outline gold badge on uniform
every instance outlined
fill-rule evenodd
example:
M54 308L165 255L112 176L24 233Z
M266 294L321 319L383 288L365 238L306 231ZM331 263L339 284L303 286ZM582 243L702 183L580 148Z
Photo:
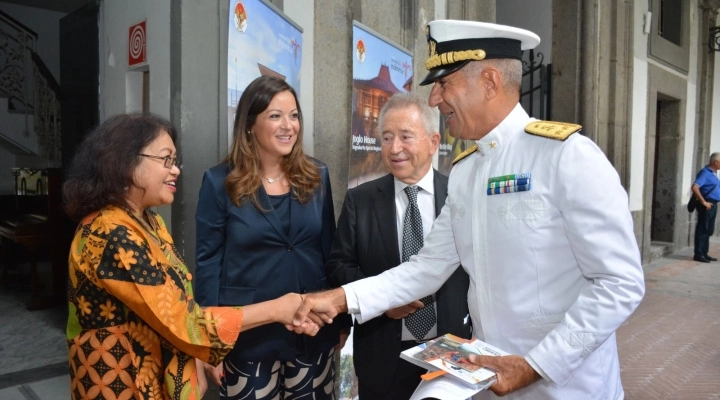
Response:
M534 121L525 126L525 131L530 134L557 140L563 141L573 134L581 130L582 126L577 124L549 121Z

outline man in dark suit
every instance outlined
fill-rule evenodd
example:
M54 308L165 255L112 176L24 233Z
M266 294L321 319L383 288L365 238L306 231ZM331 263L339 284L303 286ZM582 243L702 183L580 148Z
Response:
M331 286L340 286L369 276L373 276L398 265L418 250L445 202L448 178L432 168L432 158L438 147L440 138L437 126L439 118L436 111L428 106L427 100L416 94L396 94L388 100L381 111L379 119L382 138L382 157L390 174L351 189L347 192L326 269ZM426 340L448 333L467 338L471 337L467 298L469 279L463 268L458 268L448 281L432 296L386 312L383 316L355 326L353 341L354 366L358 378L360 399L408 399L420 382L420 375L426 371L398 357L400 352ZM418 317L425 321L425 328L416 329ZM419 217L412 217L413 210L419 211ZM408 232L416 228L416 238ZM407 191L414 187L414 194Z

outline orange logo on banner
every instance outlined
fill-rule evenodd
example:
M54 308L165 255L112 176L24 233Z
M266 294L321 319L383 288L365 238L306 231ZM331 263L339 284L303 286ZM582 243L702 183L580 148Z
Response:
M365 53L366 51L364 43L362 39L358 39L357 43L356 44L356 56L360 63L363 63L365 59Z
M247 28L247 14L244 6L242 2L238 0L235 7L234 12L234 21L236 29L239 33L244 33Z
M129 67L140 65L146 63L146 21L143 21L135 25L134 25L129 28L128 50L128 63Z

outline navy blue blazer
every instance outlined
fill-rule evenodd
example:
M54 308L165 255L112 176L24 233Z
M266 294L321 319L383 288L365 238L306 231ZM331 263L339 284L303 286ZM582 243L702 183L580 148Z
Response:
M261 185L257 193L259 202L269 212L261 212L249 200L239 207L233 204L224 187L224 181L229 172L228 164L224 163L205 171L200 191L196 215L196 248L195 299L202 306L226 306L247 305L277 298L290 292L301 293L317 291L329 288L323 266L328 257L335 228L333 204L328 171L326 165L314 159L321 177L321 184L308 204L302 204L292 197L290 208L290 231L286 233L279 218L273 209L266 191ZM316 337L294 334L280 324L270 324L241 333L235 347L225 358L238 361L293 360L300 354L315 355L328 350L339 342L338 326L351 326L350 317L336 318L333 325L322 328Z

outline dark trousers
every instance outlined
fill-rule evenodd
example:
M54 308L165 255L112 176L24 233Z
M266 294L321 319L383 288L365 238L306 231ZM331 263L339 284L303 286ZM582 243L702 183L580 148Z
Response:
M709 237L713 234L717 212L717 202L709 201L713 205L708 211L702 204L698 204L697 211L698 215L695 233L694 254L696 256L707 256L709 248Z
M365 386L360 378L358 381L358 391L359 399L364 400L404 400L409 399L421 380L420 376L428 371L400 358L398 361L394 376L391 385L385 393L378 393ZM401 350L405 350L418 345L415 342L402 342Z

